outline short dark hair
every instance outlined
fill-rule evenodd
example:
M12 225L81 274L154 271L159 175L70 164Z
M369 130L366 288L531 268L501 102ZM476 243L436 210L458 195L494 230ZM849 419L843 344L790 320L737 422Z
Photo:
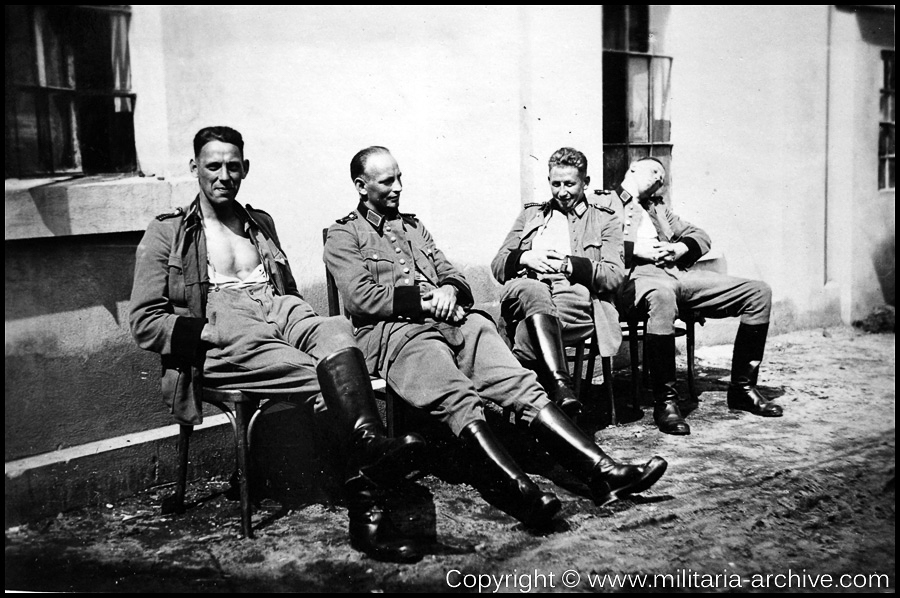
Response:
M356 178L364 174L367 161L370 155L382 153L390 154L390 151L386 147L380 146L370 146L356 153L351 160L350 167L351 180L355 181Z
M584 179L587 175L588 161L585 155L581 152L573 148L567 147L563 147L558 150L550 157L548 165L550 169L557 166L565 166L577 168L580 178Z
M203 147L208 143L214 141L219 141L235 145L241 152L241 156L243 157L244 142L241 133L234 129L226 126L211 126L199 130L195 136L193 142L195 157L199 155Z

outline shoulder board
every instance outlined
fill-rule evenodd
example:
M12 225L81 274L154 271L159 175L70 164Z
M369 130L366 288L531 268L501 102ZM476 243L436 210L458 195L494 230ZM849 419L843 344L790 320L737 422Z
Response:
M415 227L419 222L415 214L411 213L399 213L402 219L407 222L411 225Z
M342 218L336 220L337 223L341 224L345 224L350 221L358 218L358 212L354 211Z
M182 207L177 207L174 211L160 214L155 217L158 221L161 221L181 216L186 212Z
M599 196L606 195L610 195L612 194L612 190L604 189L594 189L594 194Z
M524 208L535 208L533 207L541 208L545 206L547 202L531 202L533 203L529 203L525 204Z
M597 195L593 197L588 197L588 204L594 208L613 214L616 213L612 206L612 201L613 195L608 192L602 195Z
M248 212L252 211L253 212L262 213L271 218L270 214L264 210L254 208L249 204L245 204L245 208Z

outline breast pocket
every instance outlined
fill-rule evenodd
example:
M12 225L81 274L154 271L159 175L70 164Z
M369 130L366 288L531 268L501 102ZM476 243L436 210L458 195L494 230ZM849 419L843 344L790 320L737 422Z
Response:
M373 250L364 250L363 254L366 268L373 276L378 284L393 285L394 281L394 263L393 258L390 254Z

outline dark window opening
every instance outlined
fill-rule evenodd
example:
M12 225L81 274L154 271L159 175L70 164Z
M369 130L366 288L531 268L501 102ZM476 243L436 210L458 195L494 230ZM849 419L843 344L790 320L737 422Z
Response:
M6 154L5 163L6 177L127 172L136 171L133 114L136 98L132 92L128 40L130 9L127 5L56 6L6 5L5 9L6 55Z
M895 189L895 53L891 51L882 51L883 71L883 84L880 94L880 110L879 153L878 176L878 186L880 190L890 190Z
M650 7L646 5L603 5L604 52L603 59L603 109L604 187L613 189L621 182L631 162L642 157L656 157L665 165L667 173L667 186L663 193L671 186L671 78L672 58L652 53L650 42Z

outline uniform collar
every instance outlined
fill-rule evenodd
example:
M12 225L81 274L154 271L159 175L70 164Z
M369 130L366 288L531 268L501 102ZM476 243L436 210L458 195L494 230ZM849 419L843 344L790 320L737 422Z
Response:
M631 194L620 186L615 190L623 205L627 205L633 198Z
M374 210L367 207L363 201L360 201L356 209L365 221L366 220L380 235L384 232L385 223L395 220L399 218L406 224L415 228L417 226L416 221L415 214L398 212L396 216L392 218L381 214Z
M199 193L189 207L185 218L186 226L186 230L190 230L196 227L202 226L202 214L200 210ZM259 228L259 226L250 213L243 205L235 201L235 212L244 223L245 231L252 227Z
M555 209L556 211L565 216L569 214L573 214L580 219L588 210L587 200L586 196L582 196L571 209L567 212L563 212L556 207L555 200L551 199L541 206L545 216L549 215L551 211Z

